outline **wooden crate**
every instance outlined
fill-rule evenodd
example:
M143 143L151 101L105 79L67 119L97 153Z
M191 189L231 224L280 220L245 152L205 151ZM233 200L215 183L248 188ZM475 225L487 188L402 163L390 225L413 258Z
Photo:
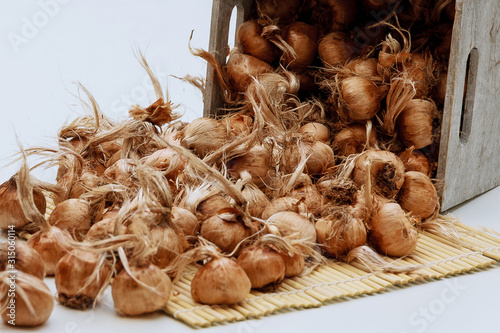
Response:
M500 0L456 0L456 10L448 72L447 89L443 115L437 177L444 185L441 190L441 211L445 211L500 184L500 118ZM213 4L209 50L224 65L226 60L230 19L233 9L237 8L237 26L248 19L254 0L214 0ZM215 116L223 103L221 92L213 78L212 68L207 69L207 79L204 116Z
M442 210L446 210L499 185L500 181L500 35L500 0L457 0L455 20L449 64L446 95L441 133L439 161L437 178L444 181L445 186L442 195Z

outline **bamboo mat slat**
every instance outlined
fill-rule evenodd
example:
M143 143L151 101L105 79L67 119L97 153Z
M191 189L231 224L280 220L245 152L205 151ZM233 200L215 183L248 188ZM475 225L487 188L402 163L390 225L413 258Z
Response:
M494 265L500 258L500 234L494 231L490 232L478 230L456 221L455 225L459 233L460 245L440 235L427 231L420 233L417 247L413 254L407 257L398 259L384 258L393 264L400 266L424 266L411 273L397 273L369 272L359 263L346 263L333 260L317 267L307 275L285 279L273 292L265 292L254 290L240 304L210 306L197 303L191 297L190 286L197 269L194 265L188 266L184 275L174 286L174 292L164 311L174 318L194 327L207 327L219 323L239 321L269 315L284 309L319 307L326 302L338 299L380 292L394 285L407 285L417 281L438 279L451 275L468 272ZM54 208L53 202L49 198L45 218L49 217Z
M458 228L462 231L460 239L466 244L464 246L469 248L474 251L480 251L486 256L497 261L500 261L500 239L496 237L485 232L480 231L461 223L457 223Z

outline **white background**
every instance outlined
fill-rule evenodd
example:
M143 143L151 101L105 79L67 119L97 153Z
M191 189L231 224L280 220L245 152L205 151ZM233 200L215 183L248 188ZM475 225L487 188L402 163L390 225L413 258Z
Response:
M70 121L85 113L81 103L75 95L79 94L77 83L82 83L94 96L105 114L115 119L123 118L132 104L148 105L156 100L149 78L135 57L134 51L141 50L173 102L180 105L176 111L183 114L183 120L190 121L203 115L203 102L201 92L190 84L175 78L190 75L204 77L206 72L205 61L190 54L188 47L190 33L194 30L191 46L206 49L208 44L212 2L207 0L151 0L139 1L125 0L87 1L67 0L41 0L37 1L0 1L0 182L4 182L17 170L18 166L4 167L18 150L15 135L25 147L37 145L54 145L57 131L66 121ZM41 178L52 179L53 173L34 174Z
M189 34L194 30L192 46L207 49L210 23L211 0L145 0L141 1L123 0L65 0L50 8L40 4L52 3L56 0L28 1L4 1L0 5L0 182L7 180L16 170L19 165L5 166L17 150L16 133L24 147L39 145L54 145L57 131L63 123L85 113L77 97L78 91L75 82L81 82L94 96L105 113L116 119L126 116L130 104L148 105L155 100L154 93L146 74L134 55L134 50L141 49L175 104L180 104L178 111L184 113L183 120L190 121L202 115L202 95L196 88L171 76L200 75L205 76L206 68L204 61L191 55L188 49ZM209 332L301 332L313 329L328 332L462 332L476 330L483 332L500 332L497 317L500 313L500 268L495 268L403 288L395 288L383 293L335 302L317 309L298 311L288 311L258 320L224 325L202 330ZM42 332L160 332L192 331L189 327L161 314L138 318L122 318L116 315L107 294L103 303L95 311L77 312L57 305L47 324L35 330ZM469 225L493 227L500 231L499 213L500 187L460 207L453 213ZM34 173L40 178L50 181L54 176L53 171ZM444 303L441 298L450 292L456 291L453 301ZM426 309L431 311L431 316L423 322L420 313ZM0 323L1 332L14 330ZM47 283L54 291L52 279L47 279ZM11 41L17 38L18 44Z

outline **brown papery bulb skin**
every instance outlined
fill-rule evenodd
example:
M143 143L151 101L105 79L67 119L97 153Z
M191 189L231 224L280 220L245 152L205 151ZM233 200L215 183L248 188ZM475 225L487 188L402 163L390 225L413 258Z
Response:
M380 109L382 97L381 92L377 85L371 80L360 76L351 76L341 80L341 91L342 97L347 106L349 118L355 121L368 120L375 116Z
M369 58L365 59L361 58L357 58L349 61L345 66L345 68L350 70L356 74L366 77L379 77L378 68L378 61L374 58Z
M433 88L432 93L432 98L436 103L440 105L444 105L445 101L447 85L447 78L448 72L446 71L441 71L439 75L436 84Z
M352 180L339 177L327 175L323 178L319 179L316 185L319 192L324 196L329 199L329 204L339 205L350 205L354 203L356 198L357 187Z
M254 217L261 218L263 211L268 207L270 203L269 199L264 192L262 192L259 188L250 186L246 186L242 191L242 195L247 203L248 213Z
M81 153L84 148L87 144L89 140L89 139L85 137L81 137L77 136L67 141L69 143L68 147L74 150L75 152L80 153Z
M264 187L268 179L268 172L270 167L271 155L269 151L262 145L259 144L254 146L245 154L243 156L237 157L227 162L227 167L230 175L236 178L241 178L246 177L244 173L248 173L251 177L252 182L259 187Z
M253 245L243 249L238 257L237 262L243 269L246 273L250 280L252 288L261 288L270 284L275 284L281 282L285 276L285 264L282 255L266 246L259 246Z
M257 8L257 12L260 17L268 17L273 20L278 19L278 24L285 24L293 20L297 14L301 6L301 0L256 0Z
M250 55L244 54L240 52L231 52L226 66L226 70L230 81L236 92L245 92L248 86L253 82L253 78L264 73L269 73L274 71L273 67L268 63Z
M91 189L99 186L101 182L101 177L94 171L84 170L80 176L78 177L78 181L74 184L70 191L69 198L78 198L85 193L86 193Z
M300 110L299 112L307 116L303 120L308 121L317 122L324 121L324 105L316 100L306 100L299 104L298 106Z
M356 160L353 172L353 179L356 185L359 187L366 184L366 175L367 167L365 163L367 160L371 161L371 178L370 176L372 188L376 193L390 199L394 198L403 184L404 180L404 165L397 155L389 151L381 150L369 150L360 155Z
M268 63L272 63L276 58L278 53L275 46L262 36L262 26L255 20L248 20L239 26L236 36L236 42L238 47L243 53L248 54Z
M327 254L331 257L338 258L347 253L351 250L366 243L367 239L367 232L363 221L353 216L350 212L348 208L336 208L315 222L315 227L317 235L317 240Z
M324 173L331 167L335 165L335 157L332 148L328 145L320 141L314 141L311 143L307 143L304 145L305 147L306 156L308 156L305 166L305 171L310 175L316 175Z
M21 228L30 222L25 216L19 202L17 192L17 187L15 179L12 178L0 185L0 228L5 230L12 226L16 229ZM40 213L45 214L46 206L46 200L44 195L41 191L34 189L33 191L34 201L36 206Z
M183 137L182 143L185 147L193 150L201 158L203 158L211 152L223 146L227 138L227 130L224 125L220 123L215 119L207 117L201 117L195 119L186 126L183 131L184 139Z
M215 194L202 201L196 208L196 214L201 222L210 218L215 215L220 211L225 209L229 209L232 207L227 199L223 196L219 194Z
M334 15L333 14L332 30L335 31L345 30L354 23L357 17L358 12L358 8L355 1L343 0L326 0L327 3L329 3L333 11Z
M287 253L279 253L283 259L285 264L285 277L289 277L288 278L300 275L304 271L305 265L305 261L304 256L301 250L297 248L297 251L291 256Z
M115 218L108 217L104 217L103 219L93 224L87 233L85 237L85 241L91 241L104 240L113 237L115 234L115 230L116 222ZM119 224L116 231L116 235L123 235L127 233L127 228L123 224Z
M246 136L251 134L253 123L253 119L249 115L241 114L233 115L224 117L219 120L221 122L226 126L227 130L232 136L237 137Z
M251 230L242 223L237 221L230 221L223 219L220 215L216 215L202 222L200 230L200 235L207 240L213 243L224 252L232 252L240 242L252 234Z
M108 158L117 153L121 151L122 143L121 141L116 140L114 141L105 141L100 144L100 149L102 150L102 154L106 157Z
M430 177L432 169L431 171L429 160L421 151L412 149L407 149L398 155L405 167L405 172L412 171L417 171L422 173Z
M280 160L279 167L281 172L285 174L292 174L296 170L299 165L301 161L301 154L300 149L304 148L299 146L298 142L291 142L286 144L281 155Z
M304 72L307 68L313 64L317 53L318 45L318 33L316 27L302 22L295 22L285 28L283 35L284 40L291 46L295 53L295 55L285 51L281 60L283 66L289 70L298 72L299 73Z
M250 280L242 267L230 258L222 257L213 259L198 270L194 276L191 283L191 294L194 300L203 304L216 305L237 303L243 301L249 293L251 289L251 284Z
M377 142L376 131L372 130L370 133L369 139L367 141L367 130L365 125L361 124L353 124L344 128L339 132L335 135L333 145L336 154L340 156L345 157L352 155L358 154L369 148L374 146Z
M137 266L131 266L130 269L135 278L145 284L146 286L139 284L130 276L128 272L124 269L114 278L111 290L115 309L122 315L135 316L154 312L163 309L171 297L172 290L171 281L168 275L159 268L151 264L145 264Z
M44 260L47 276L52 276L55 274L56 266L59 261L65 254L71 250L70 244L71 240L71 236L57 227L51 227L48 231L39 231L34 234L28 239L27 244L39 253Z
M271 225L276 227L282 237L292 237L295 239L299 239L309 244L314 244L316 241L316 232L312 223L306 218L294 212L285 211L276 213L267 219L267 224ZM313 250L307 248L302 248L305 254L310 254Z
M318 46L318 54L323 63L324 67L334 67L343 65L350 59L355 56L354 48L352 44L345 33L334 32L327 35L320 40Z
M91 159L86 163L85 167L87 170L95 173L99 176L102 176L104 173L106 169L106 166L100 162L95 159Z
M84 310L92 306L102 289L106 287L105 284L109 282L109 277L111 273L110 265L106 263L99 267L100 256L96 253L79 250L73 250L65 255L57 264L55 276L55 283L58 294L58 299L61 304L76 309Z
M131 175L135 172L136 164L130 159L120 159L105 170L104 175L106 177L111 181L115 181L125 186L131 187L135 187L135 182Z
M56 205L48 220L50 224L57 227L62 230L67 230L75 239L80 240L84 238L91 226L92 218L90 205L87 201L80 199L68 199Z
M152 263L162 269L167 267L174 259L185 251L188 246L187 242L184 237L184 234L176 232L173 228L165 226L154 226L150 231L150 240L158 247L151 259L151 263Z
M39 326L46 322L52 313L54 306L54 301L52 293L43 280L25 273L19 272L16 281L16 293L9 292L10 286L5 283L0 283L0 304L5 305L12 301L15 306L15 319L10 318L10 309L6 308L2 308L1 316L3 321L7 324L14 322L16 327L32 327ZM30 306L33 309L34 313L30 310ZM9 298L9 293L13 295ZM23 296L27 297L27 301Z
M15 258L14 269L34 276L42 280L45 276L45 265L43 259L38 252L31 248L24 241L16 241L14 245L12 245L7 242L0 244L0 272L8 270L9 264L9 257L11 257L12 252L15 252Z
M414 99L409 101L397 119L397 125L399 137L406 147L410 147L412 146L416 149L420 149L428 146L433 143L433 120L436 113L436 106L431 100Z
M306 138L310 138L321 142L326 143L329 141L330 137L329 128L326 126L320 123L314 122L310 122L303 125L298 129L298 133L299 133L303 134Z
M190 211L184 208L180 207L174 206L171 212L171 223L181 230L185 236L195 236L198 234L200 227L200 222L196 216Z
M408 50L401 50L401 44L391 36L389 34L381 44L382 46L379 52L378 59L379 63L379 67L380 73L384 75L387 79L391 74L388 68L396 64L401 64L410 59L411 55L410 53L406 52Z
M167 142L172 145L175 145L180 146L183 135L182 130L185 126L181 126L181 128L178 128L171 130L168 129L162 133L162 138Z
M52 193L51 196L54 205L56 205L68 198L67 197L66 193L70 194L74 184L77 176L73 169L64 168L63 176L57 179L56 184L62 191L58 193ZM75 194L79 191L78 186L76 184ZM60 165L58 172L63 169Z
M416 90L415 98L424 98L429 95L429 90L432 84L432 73L433 69L432 64L428 58L422 54L418 53L414 53L408 61L404 65L404 67L407 72L410 79L414 82L414 86Z
M315 185L308 185L301 187L294 190L289 194L290 197L302 200L307 207L308 213L311 213L315 215L318 215L323 205L327 203L328 199L321 194L317 189Z
M375 246L380 253L390 256L401 257L412 254L416 247L418 240L418 231L411 223L403 210L398 203L382 203L375 208L369 226L370 226L369 239Z
M364 188L362 189L357 191L355 197L355 202L352 206L351 214L356 218L359 219L365 223L366 226L369 221L370 216L370 212L367 206L365 189Z
M159 170L163 171L166 178L172 180L176 180L178 176L185 168L187 163L186 159L171 148L164 148L155 151L151 155L147 156L142 159L143 163L147 165L155 168Z
M118 152L112 155L106 162L105 167L108 168L112 166L114 164L119 160L121 159L121 151L118 151Z
M102 219L108 218L111 219L116 219L117 215L118 216L120 209L118 208L114 208L110 210L106 210L102 216Z
M435 213L438 208L438 197L436 189L430 178L426 175L420 172L414 171L405 172L404 182L398 194L397 201L405 211L410 212L413 216L424 219Z
M286 196L278 197L272 200L268 206L264 210L262 213L262 219L267 220L271 216L279 212L288 211L296 213L303 215L307 215L307 207L303 201L299 199Z
M321 1L317 1L312 13L312 20L321 27L323 34L332 31L346 31L356 20L358 12L356 1L348 0L323 0Z

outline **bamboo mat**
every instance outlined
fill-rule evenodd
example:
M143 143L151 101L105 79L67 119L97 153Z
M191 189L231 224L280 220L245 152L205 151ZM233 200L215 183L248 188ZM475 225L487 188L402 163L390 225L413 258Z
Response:
M463 235L460 240L464 243L461 247L444 238L428 232L421 233L417 247L413 255L392 262L399 265L416 265L421 264L426 267L409 274L403 273L394 273L367 272L358 265L334 261L320 266L306 276L285 279L274 292L264 293L252 290L249 296L239 304L230 306L210 306L197 303L192 300L190 292L190 283L197 269L193 266L188 267L188 271L174 288L177 293L171 299L165 309L168 314L192 326L199 327L207 327L217 323L236 321L268 315L282 309L319 307L326 302L336 299L380 292L393 285L405 285L416 281L438 279L447 276L471 271L493 265L500 259L500 239L484 232L476 231L458 222L457 226Z
M336 299L380 292L393 285L406 285L416 281L438 279L446 276L468 272L494 265L500 258L500 238L490 233L474 229L457 221L456 225L460 236L461 246L441 236L428 232L420 233L418 244L414 254L405 258L394 260L387 258L397 265L421 265L425 267L411 273L393 273L367 272L359 264L334 261L319 266L307 275L286 279L272 292L265 293L253 290L240 304L209 306L195 302L191 297L190 288L191 281L197 269L194 265L188 266L184 275L174 287L174 293L164 310L173 317L195 327L207 327L217 323L240 321L251 318L256 318L271 314L281 309L306 308L319 307L328 301ZM54 207L53 203L48 201L46 215L47 219Z

